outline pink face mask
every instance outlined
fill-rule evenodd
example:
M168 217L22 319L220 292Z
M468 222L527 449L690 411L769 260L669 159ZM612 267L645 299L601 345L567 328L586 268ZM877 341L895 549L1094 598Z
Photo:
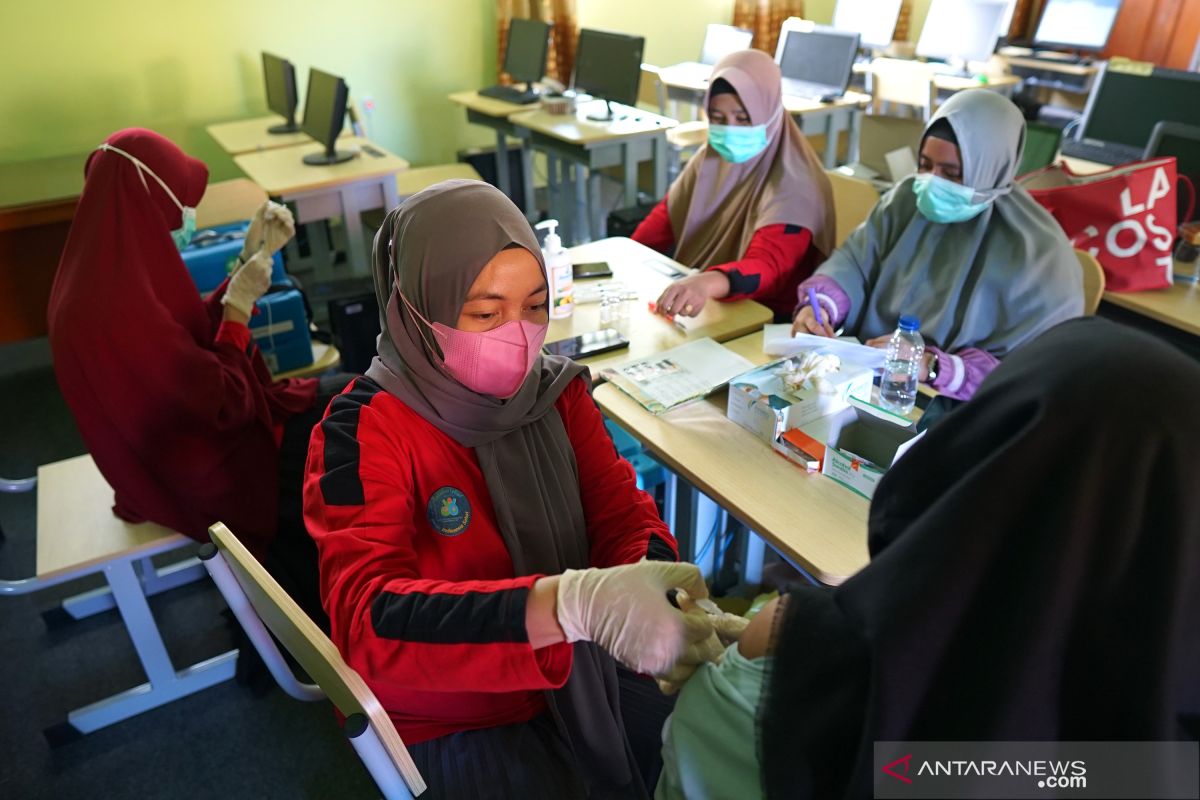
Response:
M413 315L430 327L438 339L444 356L443 365L448 374L467 388L478 393L504 399L511 397L519 390L537 358L548 330L548 326L524 321L511 321L486 332L466 332L438 323L431 323L418 313L403 295L397 292Z

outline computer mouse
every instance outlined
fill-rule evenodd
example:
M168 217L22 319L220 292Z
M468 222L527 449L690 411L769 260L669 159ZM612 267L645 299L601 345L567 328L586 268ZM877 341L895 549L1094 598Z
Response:
M830 93L823 95L818 98L820 103L832 103L839 99L840 95Z

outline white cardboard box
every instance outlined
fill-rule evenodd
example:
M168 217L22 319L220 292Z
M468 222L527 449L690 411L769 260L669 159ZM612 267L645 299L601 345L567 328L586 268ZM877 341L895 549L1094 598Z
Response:
M769 444L773 444L781 433L789 429L798 427L849 408L848 398L852 394L869 394L873 379L873 370L843 360L839 371L825 377L833 391L824 394L815 389L789 391L780 376L788 357L769 363L735 377L730 382L726 415L733 421L753 432Z
M830 419L830 428L821 473L870 500L882 476L925 434L917 432L914 426L901 426L879 418L857 407L849 407Z

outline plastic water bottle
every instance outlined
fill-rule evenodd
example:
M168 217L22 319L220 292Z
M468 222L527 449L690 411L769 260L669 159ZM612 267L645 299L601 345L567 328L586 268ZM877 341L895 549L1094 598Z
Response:
M919 320L913 315L903 315L889 342L880 389L882 405L888 410L901 415L908 415L915 406L919 372L925 348L923 339L919 332Z

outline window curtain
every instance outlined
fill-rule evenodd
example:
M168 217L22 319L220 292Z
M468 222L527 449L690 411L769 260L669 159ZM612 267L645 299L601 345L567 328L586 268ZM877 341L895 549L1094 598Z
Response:
M907 42L911 41L912 0L903 0L901 5L893 35L893 40Z
M802 0L735 0L733 24L737 27L753 31L754 37L751 46L774 55L777 46L781 26L786 19L793 16L803 17L804 4Z
M551 24L551 37L547 59L546 74L565 84L569 83L573 67L578 33L578 27L576 10L577 0L497 0L497 70L500 84L510 84L512 78L502 71L509 27L513 18L526 18L542 20Z

